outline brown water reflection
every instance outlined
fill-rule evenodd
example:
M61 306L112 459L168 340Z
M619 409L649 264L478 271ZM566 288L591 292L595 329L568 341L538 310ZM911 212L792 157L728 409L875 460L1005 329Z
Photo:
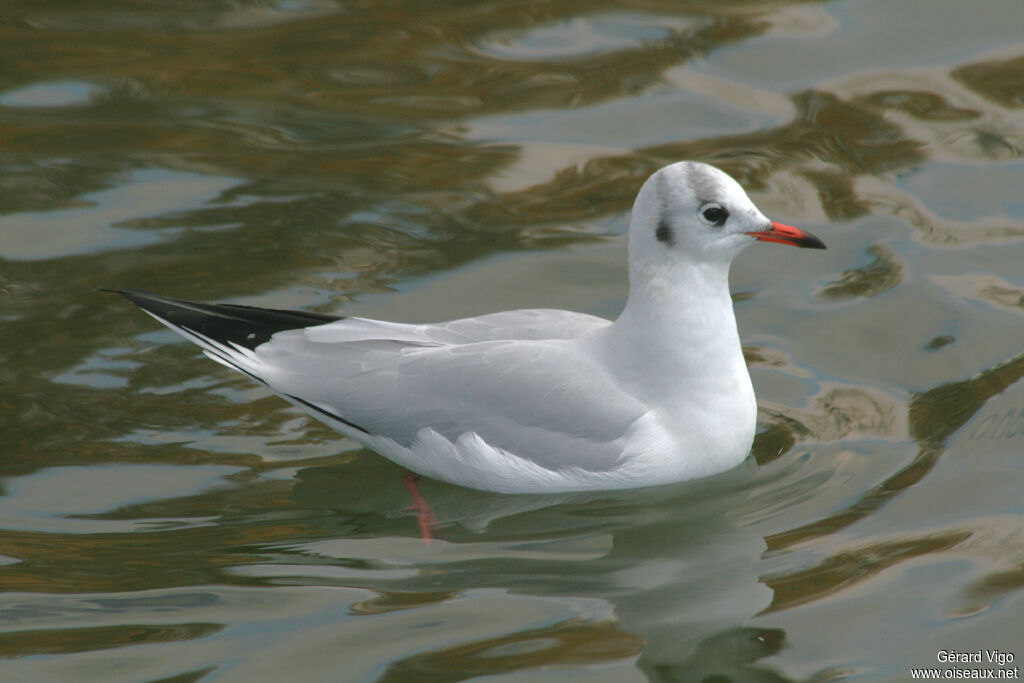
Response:
M378 681L389 683L412 680L430 680L452 683L477 677L534 670L556 664L560 666L591 665L637 656L643 651L644 641L634 634L621 631L614 623L571 622L554 626L471 643L414 656L391 664Z
M779 551L822 537L830 536L873 513L891 498L918 484L930 473L947 446L947 440L982 409L993 397L998 396L1024 376L1024 355L974 378L938 387L913 397L909 409L910 433L921 449L911 463L868 491L855 503L837 513L808 525L766 537L769 551ZM815 566L792 574L766 577L766 583L774 590L774 599L769 611L783 610L799 604L816 600L870 578L885 569L908 559L956 548L973 535L968 529L937 534L932 533L916 538L904 538L863 547L831 556ZM989 590L975 590L982 593L1003 593L994 587L1000 584L1013 589L1022 585L1019 573L1015 571L984 579L982 583Z
M917 483L926 476L946 446L946 440L955 433L991 399L1000 394L1024 376L1024 357L1019 357L975 378L938 387L913 397L909 407L909 427L912 438L919 444L920 449L917 456L911 463L868 492L854 505L835 515L806 527L788 530L784 533L766 539L770 549L778 550L801 543L812 537L831 534L869 514L889 498ZM808 430L801 425L800 429L808 436Z
M119 647L187 640L202 638L218 631L221 626L214 624L179 624L171 626L145 626L133 625L102 627L87 629L59 629L48 631L38 630L30 632L0 635L0 658L34 655L67 654Z
M1017 649L1024 543L1019 530L1022 438L1021 271L1024 60L1017 3L819 2L351 2L7 3L0 63L0 642L6 677L17 680L549 680L744 680L905 679L908 667L931 665L938 647ZM185 297L423 320L518 306L559 306L614 316L625 295L623 226L637 187L654 168L684 157L716 163L740 179L769 215L820 233L831 248L813 259L768 248L743 255L733 271L736 308L762 412L753 463L720 479L664 490L563 498L493 496L425 482L425 492L444 523L443 540L427 548L418 540L398 468L345 442L241 378L229 375L95 288L134 285Z

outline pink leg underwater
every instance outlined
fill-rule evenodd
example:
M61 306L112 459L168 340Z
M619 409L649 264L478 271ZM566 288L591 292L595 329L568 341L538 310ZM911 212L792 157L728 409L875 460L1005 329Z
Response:
M417 483L421 476L410 472L402 479L413 500L410 509L416 512L418 523L423 541L426 545L430 544L440 526L440 522L433 513L429 505L423 497Z

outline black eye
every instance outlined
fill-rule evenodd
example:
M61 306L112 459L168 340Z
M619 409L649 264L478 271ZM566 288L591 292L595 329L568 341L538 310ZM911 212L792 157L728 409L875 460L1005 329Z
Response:
M704 219L710 224L716 227L723 227L729 216L728 210L721 206L716 204L711 204L702 209L701 214Z

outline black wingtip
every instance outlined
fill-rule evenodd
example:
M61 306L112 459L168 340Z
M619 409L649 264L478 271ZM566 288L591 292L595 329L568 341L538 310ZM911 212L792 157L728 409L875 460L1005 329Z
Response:
M325 324L341 319L337 316L303 311L270 309L234 304L204 304L168 297L137 289L114 289L102 288L101 291L120 294L139 307L173 326L185 329L221 343L230 342L246 348L253 349L269 340L273 335L279 332Z
M145 290L131 289L99 288L98 291L108 293L119 294L140 307L148 310L146 304L151 301L154 301L165 298L153 293Z

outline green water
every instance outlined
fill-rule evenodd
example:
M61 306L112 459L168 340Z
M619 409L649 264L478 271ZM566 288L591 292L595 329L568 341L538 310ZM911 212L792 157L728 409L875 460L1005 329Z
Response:
M909 680L914 667L1009 669L1020 662L939 663L939 651L999 651L1024 660L1024 496L1024 152L1024 7L1018 1L650 2L177 2L5 2L0 27L0 678L4 681L474 681L545 682ZM738 320L761 409L753 459L726 475L666 488L573 496L500 496L423 480L423 492L442 523L439 541L422 543L399 467L324 428L240 376L230 373L102 287L137 287L186 298L411 320L436 320L515 307L562 307L613 317L626 298L624 231L634 193L653 168L682 158L714 162L737 177L769 217L813 231L830 246L824 253L761 245L740 256L731 273Z

